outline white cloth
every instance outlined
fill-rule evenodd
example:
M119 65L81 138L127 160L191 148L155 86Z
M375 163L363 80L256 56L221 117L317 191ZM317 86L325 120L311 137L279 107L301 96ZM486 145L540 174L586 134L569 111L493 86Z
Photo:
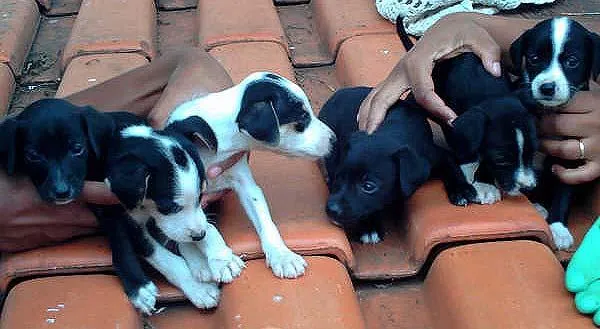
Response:
M405 28L409 34L420 36L432 25L440 19L448 14L460 12L475 12L487 14L494 14L501 10L506 10L513 9L524 3L539 4L554 2L556 0L375 0L377 9L382 16L391 21L395 22L398 15L402 16Z

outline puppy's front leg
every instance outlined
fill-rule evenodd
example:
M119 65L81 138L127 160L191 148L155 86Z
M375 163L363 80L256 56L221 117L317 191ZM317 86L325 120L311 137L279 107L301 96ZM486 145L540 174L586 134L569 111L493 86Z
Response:
M267 264L271 269L275 276L282 278L295 278L303 275L307 264L305 260L299 255L291 251L285 244L277 228L272 220L268 205L261 188L256 184L249 168L247 157L245 157L229 170L232 177L232 186L238 197L247 215L252 222L256 230L260 240L262 248L265 254Z
M214 225L208 224L206 231L206 236L201 241L194 243L179 243L179 249L182 255L196 279L200 281L213 281L227 283L231 282L234 278L238 277L245 266L244 262L227 246L221 234Z
M172 284L178 287L191 302L198 308L211 308L217 306L220 296L220 291L216 283L208 283L195 280L184 259L172 253L160 244L145 230L144 235L151 245L153 250L145 259L155 268Z

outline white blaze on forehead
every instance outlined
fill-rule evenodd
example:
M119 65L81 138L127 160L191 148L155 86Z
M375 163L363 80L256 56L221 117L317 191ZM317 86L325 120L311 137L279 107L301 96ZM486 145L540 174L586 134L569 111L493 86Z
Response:
M551 23L552 58L548 67L532 80L532 90L534 98L538 100L543 106L557 106L566 103L570 97L569 83L564 73L561 65L559 59L567 40L570 24L568 18L554 18ZM551 99L544 99L539 90L544 83L551 83L555 83L555 92Z
M518 149L518 162L519 160L518 166L519 168L523 168L523 156L524 150L523 152L524 144L524 138L523 134L521 130L517 128L518 129L515 129L517 145Z

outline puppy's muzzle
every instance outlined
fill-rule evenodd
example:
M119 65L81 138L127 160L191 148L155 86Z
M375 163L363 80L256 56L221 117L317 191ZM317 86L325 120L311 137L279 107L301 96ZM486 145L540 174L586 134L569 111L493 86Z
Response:
M556 84L553 82L546 82L541 85L539 89L540 92L543 96L550 97L554 96L556 88Z
M326 207L326 212L328 216L332 219L337 219L341 216L343 211L341 206L338 202L332 201L328 201ZM334 223L338 223L336 222L334 221Z
M203 230L199 233L193 233L191 236L192 241L196 242L200 241L205 238L206 234L206 231Z

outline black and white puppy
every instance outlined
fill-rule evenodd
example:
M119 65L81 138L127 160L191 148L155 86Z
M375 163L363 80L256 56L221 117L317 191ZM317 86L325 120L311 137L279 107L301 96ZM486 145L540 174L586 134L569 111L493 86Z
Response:
M300 87L275 73L257 72L248 76L240 83L228 89L189 101L177 107L169 118L168 123L173 124L191 118L198 117L206 121L214 133L213 150L200 149L200 157L207 167L223 160L238 152L256 149L264 149L287 155L314 158L322 157L329 152L334 135L332 131L314 115L307 97ZM290 250L285 244L272 220L268 205L261 188L256 184L248 164L248 158L245 157L214 180L208 180L207 192L217 191L230 188L236 192L245 211L257 232L266 257L267 264L277 277L294 278L303 274L307 264L303 258Z
M545 20L525 32L511 45L510 52L512 62L528 95L532 98L541 112L552 112L566 105L578 90L589 90L589 80L597 78L600 71L600 37L587 29L577 22L564 17L557 17Z
M488 73L477 56L471 53L465 53L453 58L437 63L433 73L436 92L458 115L452 127L442 126L443 131L449 145L455 153L465 176L480 191L487 191L479 201L483 203L492 203L500 200L501 194L493 185L475 181L475 174L480 164L491 180L496 185L504 192L510 195L517 195L523 190L531 190L537 184L533 165L535 152L538 144L534 116L529 113L517 95L511 92L511 86L507 76L497 78Z
M352 238L368 244L378 243L382 238L381 220L384 212L388 211L393 205L400 206L427 180L434 169L442 167L444 181L451 202L455 204L463 204L476 197L476 191L463 179L459 168L447 152L434 144L431 128L427 121L427 112L412 99L399 101L389 110L384 120L377 130L371 135L359 130L356 118L360 105L372 88L364 87L339 89L328 100L319 113L319 118L333 130L337 137L331 152L324 159L328 185L330 192L326 208L327 214L335 224L343 227Z
M589 90L589 79L596 79L600 71L600 37L575 21L562 17L558 17L542 21L521 35L511 46L510 52L513 65L521 79L523 99L531 112L539 116L560 111L571 99L578 90ZM537 207L550 225L555 244L559 250L571 248L574 240L566 225L567 223L573 187L563 183L551 172L552 164L559 163L566 167L574 168L582 164L581 161L568 161L552 157L546 157L540 179L540 186L531 196L532 201L538 202Z
M60 99L45 99L33 103L17 116L6 119L0 126L0 159L5 170L11 175L16 174L29 176L42 200L59 205L69 203L80 195L84 180L100 181L105 180L110 163L109 177L114 184L113 189L125 205L131 205L140 193L145 192L145 198L153 200L152 206L146 209L146 221L150 215L154 218L153 225L172 238L185 241L201 238L208 229L205 217L201 210L190 211L196 209L204 173L201 165L197 160L183 170L176 160L187 161L195 154L195 148L182 149L180 143L167 136L157 139L162 142L153 144L128 137L139 131L148 131L144 121L132 114L124 112L100 113L90 107L79 107ZM113 265L124 286L125 291L134 306L146 313L152 313L158 292L156 287L146 276L137 257L141 255L160 270L164 268L177 269L178 280L173 280L176 285L186 287L185 292L195 304L201 307L213 307L218 299L218 290L215 284L188 282L185 270L164 248L157 246L146 233L147 229L137 217L128 215L122 206L101 206L89 205L109 239L113 256ZM159 174L146 176L138 183L136 174L147 173L143 161L150 157L161 168ZM152 190L146 194L145 183L152 184ZM121 143L119 134L122 130L126 132ZM180 188L186 184L192 184L193 188ZM171 148L164 150L162 144L169 144ZM132 163L136 163L136 171L129 167ZM123 153L128 154L123 158L119 157ZM181 136L182 143L188 141Z
M219 254L212 257L220 259L228 255L228 276L223 279L213 276L211 270L221 274L222 268L216 269L206 266L209 255L198 250L196 243L203 245L206 235L211 237L219 231L208 222L200 203L201 194L206 184L204 168L196 147L190 140L193 136L184 136L191 129L198 135L206 134L210 140L212 133L205 122L198 118L190 118L166 127L163 131L157 131L146 125L129 126L119 130L120 136L109 149L106 173L106 182L117 196L126 210L130 220L129 229L132 233L136 253L142 256L170 282L179 288L194 305L200 308L209 308L217 305L219 298L219 290L215 281L220 282L230 281L239 274L244 266L243 262L229 250L227 255ZM181 256L171 252L163 245L169 241L174 241L180 244ZM188 258L202 264L194 273L189 269ZM194 245L193 257L183 258L187 251L183 246ZM155 308L151 298L144 307L150 311ZM205 248L206 253L212 251Z
M443 124L442 128L448 144L456 156L465 177L476 189L479 195L473 202L486 204L498 202L501 198L501 193L495 185L499 186L502 191L510 195L517 195L523 190L531 190L537 184L533 165L534 155L538 144L534 118L522 103L519 95L513 92L509 76L504 71L502 77L495 77L486 71L480 59L472 53L465 53L436 63L432 75L435 91L458 116L451 127ZM397 31L404 46L408 50L412 48L413 44L403 26L401 16L397 21ZM476 180L476 174L481 163L482 173L492 184Z

